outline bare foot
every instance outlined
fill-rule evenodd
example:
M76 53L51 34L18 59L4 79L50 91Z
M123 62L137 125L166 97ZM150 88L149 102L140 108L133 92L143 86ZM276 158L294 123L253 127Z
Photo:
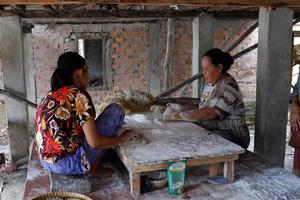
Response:
M88 172L88 177L93 178L109 177L110 176L113 174L114 170L110 168L102 167L98 166L100 167L95 168L97 169L91 170Z

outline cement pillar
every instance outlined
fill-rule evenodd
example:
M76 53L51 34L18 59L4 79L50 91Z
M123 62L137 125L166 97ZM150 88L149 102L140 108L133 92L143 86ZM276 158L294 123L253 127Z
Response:
M158 23L150 23L149 26L149 41L150 61L150 69L149 73L150 75L149 79L150 93L154 96L161 94L160 75L161 66L160 62L161 34L160 36L161 31L160 24Z
M290 73L291 63L292 35L292 28L293 10L286 8L276 8L276 10L269 10L265 8L260 8L259 15L259 31L258 44L257 79L256 121L255 132L255 153L261 156L276 165L283 166L284 162L286 139L286 131L288 108L288 96L290 92L290 81L291 77Z
M12 16L8 17L0 17L0 53L3 65L4 71L3 70L4 78L4 89L15 93L22 97L26 98L26 92L24 72L23 60L23 41L21 25L20 18L16 16ZM29 149L28 126L27 127L28 120L27 109L27 105L19 102L9 97L5 97L5 102L6 110L8 121L8 131L12 160L15 161L23 157L28 155Z
M28 100L34 103L36 103L36 95L35 72L33 60L32 43L32 34L30 31L29 33L25 33L23 34L24 38L24 46L23 50L24 60L24 71L26 87L26 95ZM27 106L28 112L28 117L29 133L31 137L33 135L35 130L34 127L35 108L31 106Z
M213 43L214 23L214 19L212 16L208 15L201 15L195 18L194 17L192 27L193 25L193 41L192 62L192 75L194 75L200 72L201 72L201 62L203 54L207 51L213 47ZM200 97L201 94L203 89L204 83L204 79L199 79L201 80L195 80L192 85L193 98L194 97Z

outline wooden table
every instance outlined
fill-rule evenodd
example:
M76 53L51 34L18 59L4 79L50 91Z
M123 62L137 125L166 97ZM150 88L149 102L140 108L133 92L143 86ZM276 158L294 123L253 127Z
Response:
M224 176L232 180L234 179L234 160L238 159L239 154L243 153L246 151L239 146L221 137L216 135L211 132L192 123L188 122L164 122L155 118L148 118L147 116L139 114L140 115L127 116L125 117L126 126L134 129L141 134L142 134L146 142L136 141L121 145L116 148L117 153L129 172L131 194L140 194L140 176L142 172L146 172L167 169L167 161L175 160L188 159L187 166L192 166L216 163L224 163Z

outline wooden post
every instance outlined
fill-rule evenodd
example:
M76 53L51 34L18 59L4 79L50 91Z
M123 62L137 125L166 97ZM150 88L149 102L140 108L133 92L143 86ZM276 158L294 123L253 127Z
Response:
M149 42L150 58L149 81L150 93L153 95L158 95L161 93L160 76L160 52L161 48L160 39L160 24L158 23L150 23L149 26Z
M234 160L226 162L224 164L224 177L228 179L229 181L233 182L234 180Z
M131 171L129 171L130 188L131 194L134 195L139 195L140 193L141 182L140 181L140 173L136 173Z
M171 85L171 68L173 52L174 40L174 18L169 18L167 22L167 45L166 50L164 63L163 67L164 71L164 89L166 90L170 89Z
M214 19L212 16L205 14L206 15L201 15L193 19L193 42L192 63L192 75L194 75L198 74L202 71L201 62L203 54L207 51L213 47L213 41L214 23ZM201 78L193 83L193 94L192 96L196 98L200 97L204 86L204 80L201 76Z

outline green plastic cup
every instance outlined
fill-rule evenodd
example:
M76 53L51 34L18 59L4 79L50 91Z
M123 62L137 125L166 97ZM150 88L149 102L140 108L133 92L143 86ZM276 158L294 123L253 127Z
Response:
M183 193L184 189L185 175L185 171L187 160L181 160L179 161L168 161L168 167L167 171L168 181L168 190L170 195L178 195Z

